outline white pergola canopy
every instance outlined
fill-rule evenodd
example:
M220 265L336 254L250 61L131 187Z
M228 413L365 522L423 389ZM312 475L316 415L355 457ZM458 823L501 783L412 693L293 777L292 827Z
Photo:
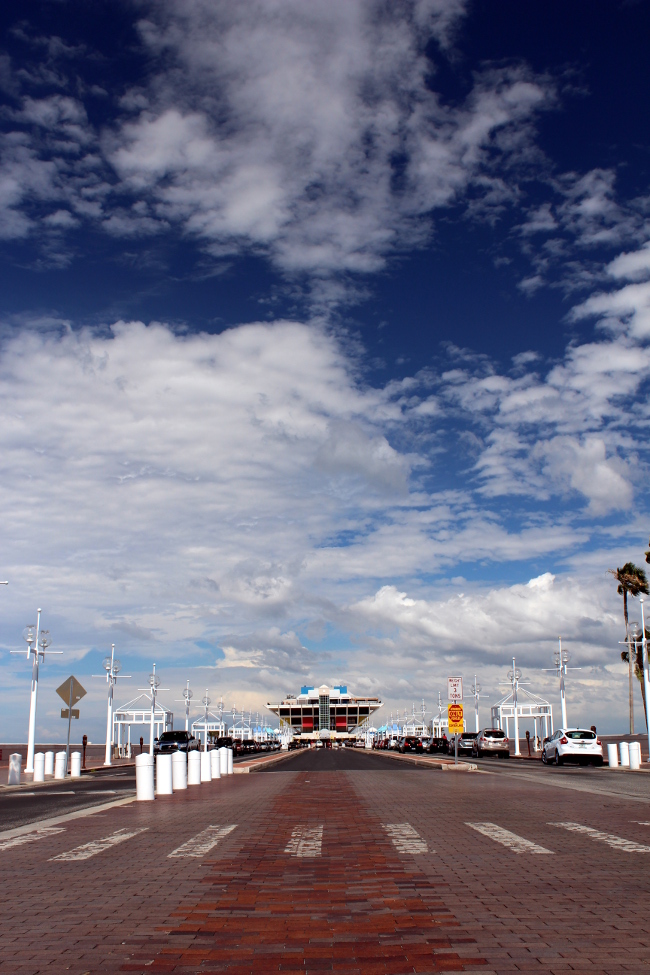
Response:
M517 691L517 702L516 711L517 721L533 720L534 728L534 746L537 751L537 720L544 721L544 737L548 737L553 731L552 705L547 701L528 691L520 684ZM492 727L503 730L509 738L509 722L515 718L515 710L513 692L511 691L491 708L491 715Z
M144 693L131 701L115 710L113 716L113 740L121 753L122 749L126 749L130 755L132 725L151 728L151 699ZM173 729L173 712L156 700L154 715L154 738L159 737L165 731ZM121 734L124 728L125 734Z
M206 724L205 713L192 722L191 729L193 735L200 738L205 746L206 729L208 735L216 735L220 737L226 737L226 726L221 717L211 712L208 712Z

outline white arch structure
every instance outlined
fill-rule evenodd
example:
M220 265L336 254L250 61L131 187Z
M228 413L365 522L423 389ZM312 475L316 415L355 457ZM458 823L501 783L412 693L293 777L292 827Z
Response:
M131 749L131 726L147 727L151 734L151 698L145 692L113 712L113 740L118 749L118 754L125 754L130 757ZM154 716L154 738L159 737L165 731L173 729L173 712L156 700Z
M523 688L520 683L517 693L516 715L518 720L532 720L534 724L534 750L537 751L538 728L537 723L544 721L544 737L548 737L553 731L552 705L548 702ZM505 731L507 737L510 737L509 730L509 722L515 718L515 709L513 701L513 692L511 691L491 707L491 716L492 726Z

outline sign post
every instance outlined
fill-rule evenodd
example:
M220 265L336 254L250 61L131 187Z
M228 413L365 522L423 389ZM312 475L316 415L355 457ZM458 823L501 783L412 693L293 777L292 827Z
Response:
M80 683L72 674L56 691L63 701L68 704L67 709L61 709L61 718L68 718L68 727L65 766L65 773L67 777L69 755L71 724L72 717L79 719L79 710L72 707L73 703L80 701L87 693Z
M463 705L459 703L453 703L448 705L448 732L455 735L455 764L458 764L458 734L462 734L464 729L464 718Z

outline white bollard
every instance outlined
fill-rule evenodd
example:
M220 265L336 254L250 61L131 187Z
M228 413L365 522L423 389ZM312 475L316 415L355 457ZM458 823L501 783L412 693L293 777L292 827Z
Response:
M220 764L219 749L213 749L209 752L211 761L211 775L213 780L221 777Z
M210 782L212 778L211 773L211 761L210 752L201 751L201 782Z
M629 768L630 763L629 756L629 745L627 741L622 741L619 743L620 759L620 763L621 767Z
M173 777L172 754L159 754L156 758L156 795L171 795L173 792Z
M227 774L232 776L233 772L233 749L229 748L227 751Z
M45 778L44 767L45 769L45 755L42 753L36 753L34 756L34 769L33 782L44 782Z
M55 779L64 779L67 773L66 762L66 755L65 751L56 752L54 775Z
M227 749L223 746L219 748L220 773L222 777L223 776L228 774L228 768Z
M185 752L179 750L172 753L172 786L174 791L181 791L187 789L187 756Z
M21 772L22 755L18 753L14 753L9 756L8 777L8 785L20 785Z
M45 754L45 765L44 772L45 776L54 774L54 751L47 751Z
M639 742L629 742L629 750L630 770L639 770L641 763L641 747Z
M187 780L188 786L201 785L201 753L196 750L188 751L187 776Z
M136 801L150 801L154 800L154 763L153 756L148 753L144 753L136 756L135 762L136 772Z
M81 775L81 757L82 757L80 752L72 752L71 757L71 778L79 778Z
M607 746L607 751L609 768L617 768L619 764L618 757L618 749L616 743L609 743Z

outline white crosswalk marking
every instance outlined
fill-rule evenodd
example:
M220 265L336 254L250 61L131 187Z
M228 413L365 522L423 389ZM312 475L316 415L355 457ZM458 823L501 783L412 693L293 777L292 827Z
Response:
M571 822L559 822L557 823L549 823L548 825L556 826L572 832L578 832L605 843L611 847L625 852L640 853L650 853L650 846L641 844L612 834L606 833L588 826Z
M310 827L303 825L299 825L294 828L290 839L286 847L284 852L296 857L311 858L321 856L322 846L323 826Z
M537 844L491 822L485 822L473 823L467 822L466 825L487 837L517 853L548 854L552 854L553 852Z
M76 861L88 859L149 829L144 827L132 831L120 830L104 838L84 844L71 850L50 858L51 861Z
M178 848L168 855L168 858L199 858L210 852L219 842L223 838L233 831L237 825L221 826L210 826L183 844Z
M0 839L0 851L33 842L59 833L66 830L62 827L41 827L31 832L9 838L5 840Z
M426 841L422 839L414 828L408 823L393 823L391 824L382 824L383 829L387 832L393 844L400 853L413 854L427 853L428 849Z

